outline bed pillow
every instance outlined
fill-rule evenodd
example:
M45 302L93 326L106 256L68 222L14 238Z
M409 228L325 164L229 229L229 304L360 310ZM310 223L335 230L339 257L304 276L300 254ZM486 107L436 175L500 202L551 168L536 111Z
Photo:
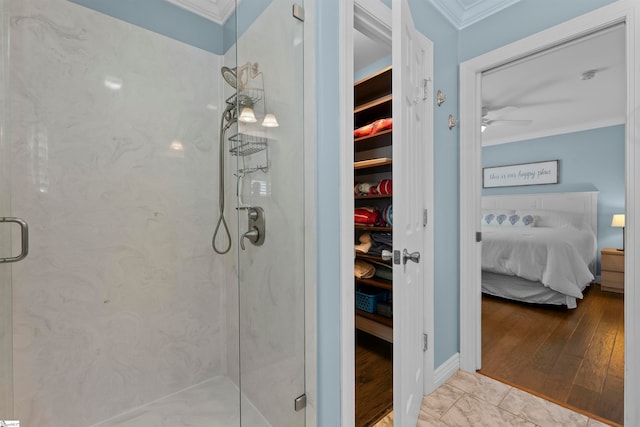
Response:
M549 227L554 228L570 226L577 228L584 228L586 225L583 216L575 213L566 212L551 210L547 210L535 209L537 210L517 211L515 213L522 216L526 214L534 215L535 219L535 227Z
M534 227L536 222L536 217L529 213L514 213L508 217L506 221L503 222L502 226L521 227Z
M514 211L484 211L481 220L481 224L484 226L502 226L507 221L508 217L514 214Z

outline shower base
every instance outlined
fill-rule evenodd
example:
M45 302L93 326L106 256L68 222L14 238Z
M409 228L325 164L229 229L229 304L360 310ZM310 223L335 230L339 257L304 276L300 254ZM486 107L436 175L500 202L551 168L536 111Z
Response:
M202 383L150 403L92 426L93 427L142 427L161 426L184 427L231 427L240 426L240 416L238 407L239 391L236 385L227 377L216 377ZM243 397L242 406L242 426L257 427L271 427L267 421L249 401Z

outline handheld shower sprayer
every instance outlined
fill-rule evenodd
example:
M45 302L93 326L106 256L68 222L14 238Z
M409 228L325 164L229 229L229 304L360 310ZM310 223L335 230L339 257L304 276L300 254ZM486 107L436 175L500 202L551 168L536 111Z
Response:
M225 200L225 195L224 191L225 183L224 157L225 153L224 149L226 132L232 125L238 121L238 111L246 107L253 108L254 102L249 96L236 93L226 99L227 106L221 116L219 143L219 216L212 239L212 246L214 251L219 254L225 254L231 249L231 236L224 216ZM237 90L238 83L245 85L242 81L238 81L237 68L222 67L221 72L224 79L231 87ZM216 239L222 226L226 235L228 243L223 249L219 249L216 245ZM242 77L243 71L247 65L241 67L240 76Z

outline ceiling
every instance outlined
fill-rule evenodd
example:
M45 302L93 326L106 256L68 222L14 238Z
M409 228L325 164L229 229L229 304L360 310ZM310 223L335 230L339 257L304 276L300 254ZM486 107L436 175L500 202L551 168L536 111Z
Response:
M492 145L625 123L625 33L624 24L616 26L565 44L487 72L482 75L482 95L483 113L488 113L489 125L482 134L483 145ZM583 73L590 71L594 72L592 79Z

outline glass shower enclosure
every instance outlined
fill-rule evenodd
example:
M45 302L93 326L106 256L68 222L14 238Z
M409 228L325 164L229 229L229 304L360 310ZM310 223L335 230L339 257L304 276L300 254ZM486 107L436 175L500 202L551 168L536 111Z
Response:
M134 4L77 0L0 0L0 218L18 218L28 225L28 239L20 222L0 221L0 363L0 420L19 420L21 425L42 427L135 426L305 426L305 278L303 1L295 5L283 0L212 1L214 10L195 9L191 1L163 0ZM26 249L29 255L16 262L12 259Z

